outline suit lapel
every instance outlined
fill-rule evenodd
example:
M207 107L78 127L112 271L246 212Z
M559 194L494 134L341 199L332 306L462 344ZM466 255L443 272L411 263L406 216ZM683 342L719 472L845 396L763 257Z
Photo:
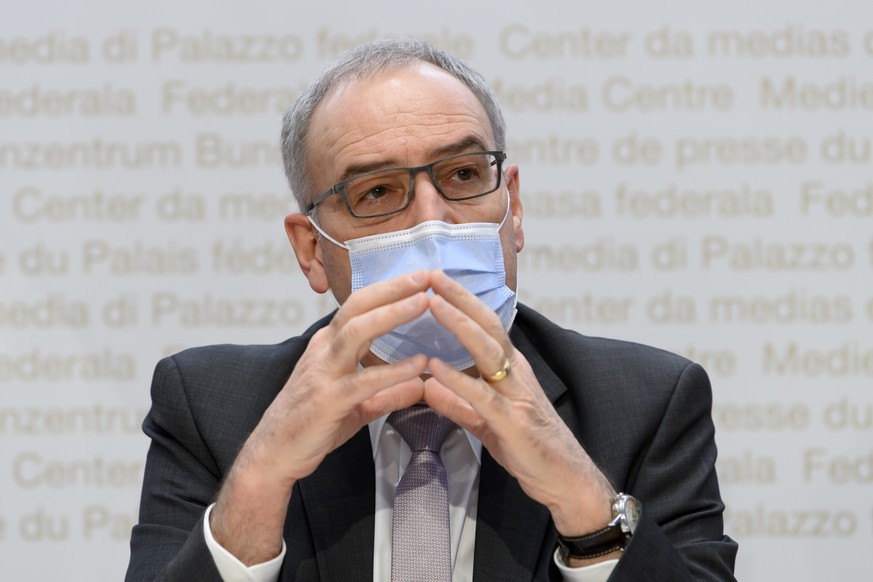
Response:
M483 451L480 479L474 565L474 580L481 581L525 580L543 576L551 567L551 556L555 541L555 534L548 509L529 498L521 488L516 479L507 473L487 452ZM566 392L566 386L554 373L525 335L516 329L512 334L513 343L523 354L531 365L543 390L553 404ZM561 415L565 422L572 422L567 413ZM560 415L562 407L557 406Z
M314 474L299 483L303 504L306 509L316 553L320 579L328 580L372 580L373 572L374 519L375 501L375 470L368 430L366 426L345 444L326 457Z
M537 569L543 540L546 536L550 518L546 508L530 499L521 489L516 479L507 473L487 452L483 452L480 480L474 561L474 581L496 581L532 579Z

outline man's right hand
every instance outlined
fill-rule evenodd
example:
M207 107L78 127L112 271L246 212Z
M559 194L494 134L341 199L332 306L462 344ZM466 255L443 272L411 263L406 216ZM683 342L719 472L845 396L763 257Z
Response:
M389 365L378 365L359 370L357 365L368 356L371 340L421 315L428 307L429 272L421 271L366 287L349 296L329 325L315 333L288 380L244 445L220 490L210 518L210 528L217 542L248 566L264 562L280 554L285 516L295 482L315 471L325 456L345 442L369 422L387 413L410 406L423 399L423 383L420 377L427 364L425 356L420 355Z

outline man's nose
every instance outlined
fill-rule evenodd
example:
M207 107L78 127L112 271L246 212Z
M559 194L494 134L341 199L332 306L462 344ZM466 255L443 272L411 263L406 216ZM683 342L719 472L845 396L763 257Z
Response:
M437 220L449 223L456 222L454 215L454 210L449 202L442 197L426 171L420 171L414 176L413 187L414 196L411 205L411 212L416 224L428 221Z

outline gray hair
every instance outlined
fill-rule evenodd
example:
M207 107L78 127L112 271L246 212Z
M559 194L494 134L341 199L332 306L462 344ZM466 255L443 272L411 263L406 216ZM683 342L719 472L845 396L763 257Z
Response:
M285 174L300 209L304 211L309 199L319 193L312 193L313 187L309 179L308 165L310 154L307 150L306 140L314 111L322 100L336 87L343 82L360 79L384 71L401 69L419 61L435 65L464 83L480 101L488 117L497 149L505 149L505 121L496 96L483 76L460 59L434 47L427 42L409 39L391 39L369 42L343 52L334 64L324 71L321 76L303 92L283 117L280 146L282 151Z

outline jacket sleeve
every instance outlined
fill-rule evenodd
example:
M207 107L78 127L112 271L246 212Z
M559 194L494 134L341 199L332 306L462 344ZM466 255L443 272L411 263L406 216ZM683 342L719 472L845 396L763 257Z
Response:
M152 406L143 424L143 430L151 440L146 463L140 507L139 523L132 529L130 561L125 581L212 581L221 579L205 542L202 521L206 507L210 504L219 487L220 477L218 466L202 439L189 405L178 366L173 358L166 358L157 365L151 389Z
M625 489L642 502L642 516L632 540L609 579L613 581L637 580L690 581L735 581L733 573L737 544L723 533L723 509L715 468L717 454L711 417L711 388L707 375L698 364L689 363L680 374L656 432L628 476Z

